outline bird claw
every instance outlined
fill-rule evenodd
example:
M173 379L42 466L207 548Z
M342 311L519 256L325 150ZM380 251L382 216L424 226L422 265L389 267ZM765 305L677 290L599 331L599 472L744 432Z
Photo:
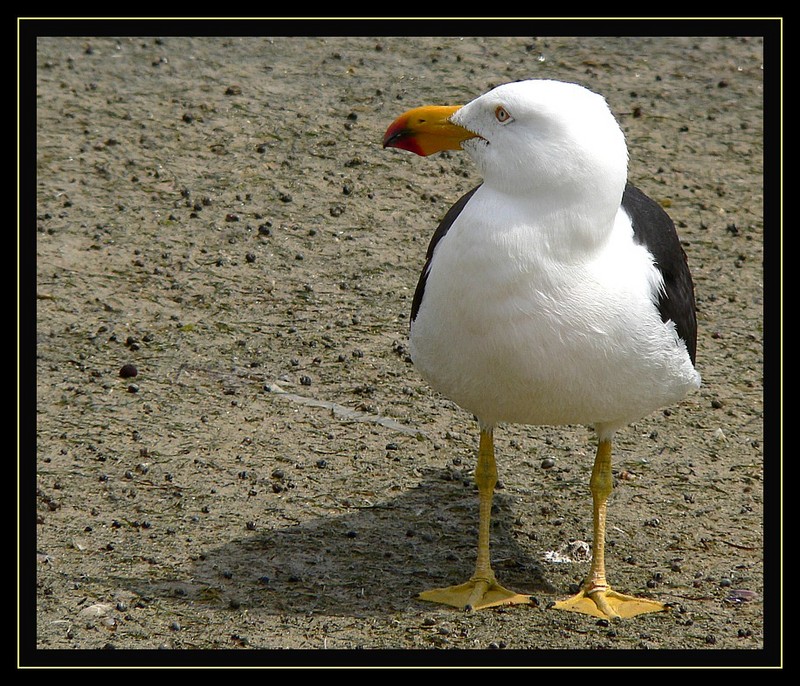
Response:
M556 609L580 613L607 619L620 619L633 617L640 614L666 611L667 607L660 602L618 593L609 587L588 591L582 590L576 595L564 600L557 602L552 606Z
M473 578L468 581L459 585L425 591L419 594L418 598L422 600L444 604L468 611L513 604L532 604L531 597L507 589L500 585L493 579Z

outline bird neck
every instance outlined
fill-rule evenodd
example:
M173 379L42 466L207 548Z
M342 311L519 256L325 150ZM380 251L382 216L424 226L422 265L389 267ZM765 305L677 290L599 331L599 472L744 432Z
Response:
M496 217L516 233L522 230L525 242L530 242L530 247L543 256L564 263L582 260L604 248L612 232L622 197L622 187L617 194L605 195L600 192L593 194L584 189L579 192L568 193L563 191L531 192L523 195L513 194L485 185L486 190L475 199L486 204L487 216Z

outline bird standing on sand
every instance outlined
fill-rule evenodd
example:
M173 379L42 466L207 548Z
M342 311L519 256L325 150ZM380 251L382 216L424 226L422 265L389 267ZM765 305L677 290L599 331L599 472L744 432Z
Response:
M502 588L491 569L489 542L491 503L497 478L492 431L502 422L540 425L593 424L598 441L591 481L594 531L590 572L579 593L554 607L602 617L626 617L665 609L660 602L620 594L611 588L606 577L604 552L606 505L613 486L611 463L612 441L617 430L659 408L676 403L701 383L694 365L697 329L692 278L672 221L659 205L626 181L628 154L623 134L604 98L578 85L548 80L530 80L501 85L464 106L415 107L390 124L382 144L427 156L441 150L465 149L477 165L484 181L452 206L433 236L412 304L410 342L412 361L432 387L478 418L480 437L475 477L479 492L480 520L476 570L465 584L423 592L420 598L468 609L530 602L530 597Z

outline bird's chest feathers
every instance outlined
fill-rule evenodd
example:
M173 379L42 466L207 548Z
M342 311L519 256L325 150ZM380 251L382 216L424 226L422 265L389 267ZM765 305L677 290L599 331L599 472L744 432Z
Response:
M518 317L563 318L569 316L578 295L576 291L591 275L586 263L563 262L554 257L549 237L531 227L511 222L494 231L474 222L466 221L455 224L437 247L428 280L426 298L431 306L442 309L442 313L464 330L484 331L495 320L511 323Z
M547 348L563 345L597 345L596 335L611 336L631 318L644 312L658 315L648 302L657 287L650 256L631 240L630 225L618 219L606 240L591 248L564 235L571 227L543 228L520 221L510 213L503 221L489 225L468 217L455 222L436 248L420 313L420 328L444 337L463 336L475 337L491 347L511 345L518 339Z

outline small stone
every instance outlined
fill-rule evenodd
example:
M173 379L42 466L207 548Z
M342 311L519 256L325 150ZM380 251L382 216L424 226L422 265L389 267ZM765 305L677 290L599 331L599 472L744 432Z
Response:
M749 602L758 598L757 593L748 589L732 589L727 599L728 601L736 603Z
M127 363L122 366L119 371L119 376L122 378L130 378L134 377L138 375L138 371L136 367L132 364Z

